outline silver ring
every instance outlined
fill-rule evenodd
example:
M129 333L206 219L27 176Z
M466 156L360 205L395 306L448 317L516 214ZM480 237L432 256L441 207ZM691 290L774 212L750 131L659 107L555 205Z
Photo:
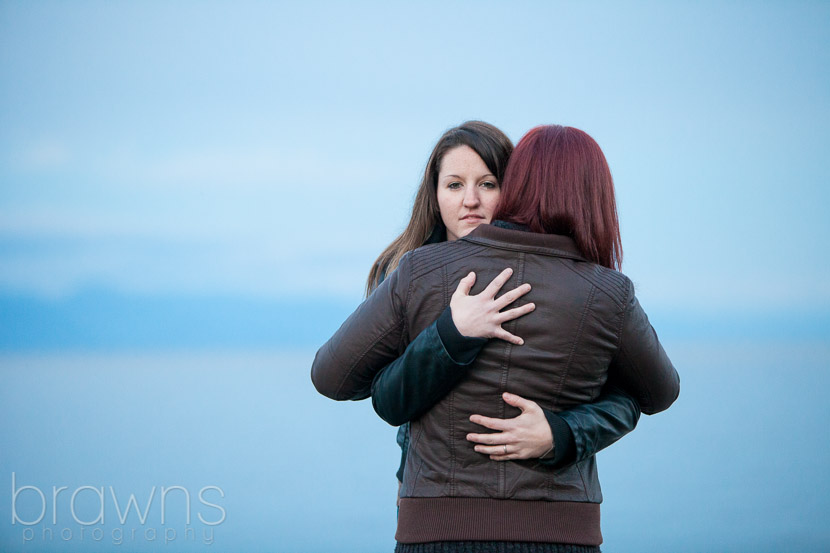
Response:
M507 454L507 445L505 444L503 445L504 449L504 454Z

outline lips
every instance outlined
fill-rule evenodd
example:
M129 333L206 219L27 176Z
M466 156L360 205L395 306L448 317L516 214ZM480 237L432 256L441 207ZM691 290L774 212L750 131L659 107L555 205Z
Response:
M484 220L484 216L483 215L475 214L469 214L464 216L459 220L463 221L470 222L476 222Z

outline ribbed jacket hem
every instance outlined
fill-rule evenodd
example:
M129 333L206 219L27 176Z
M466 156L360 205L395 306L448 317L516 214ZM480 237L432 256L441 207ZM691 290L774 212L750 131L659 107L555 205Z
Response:
M600 504L594 503L555 501L538 501L504 500L485 498L401 498L396 540L401 543L419 543L443 541L513 541L563 543L586 545L600 545L602 541L600 526Z
M593 546L569 544L530 542L461 541L444 541L415 544L403 544L399 542L396 544L395 553L601 553L599 546Z

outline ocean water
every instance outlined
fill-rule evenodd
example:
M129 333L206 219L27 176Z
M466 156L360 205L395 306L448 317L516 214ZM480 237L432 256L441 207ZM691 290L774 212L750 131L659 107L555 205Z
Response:
M397 449L394 429L376 417L369 402L335 402L318 395L308 379L313 350L270 351L1 354L0 371L0 551L320 551L392 551L394 546ZM638 429L597 457L603 490L603 552L795 551L830 551L830 487L829 402L825 399L830 382L830 345L821 341L711 341L667 342L666 347L681 375L681 397L669 411L641 419Z

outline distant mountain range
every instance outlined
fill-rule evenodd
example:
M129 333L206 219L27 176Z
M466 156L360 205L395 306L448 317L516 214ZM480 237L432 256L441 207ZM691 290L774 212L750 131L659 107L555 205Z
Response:
M58 300L0 293L0 351L127 350L168 349L307 348L321 345L357 305L342 299L300 298L285 300L268 300L228 297L163 295L147 296L125 294L107 290L89 290ZM805 312L739 312L735 311L687 313L674 311L649 311L651 320L662 339L782 339L830 340L830 309Z

